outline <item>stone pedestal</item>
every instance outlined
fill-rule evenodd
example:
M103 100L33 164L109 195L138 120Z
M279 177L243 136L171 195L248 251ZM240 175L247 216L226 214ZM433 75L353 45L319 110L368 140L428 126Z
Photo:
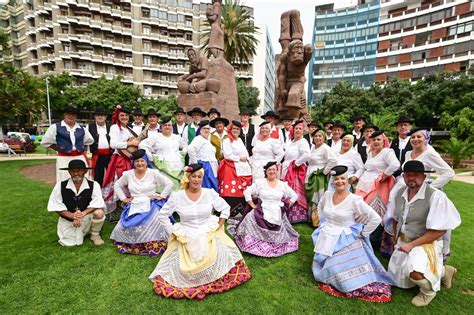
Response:
M206 91L198 94L182 94L178 96L178 106L183 107L185 111L191 110L194 107L199 107L204 111L208 112L211 107L216 107L222 116L230 120L239 120L239 112L237 91L234 71L233 67L223 58L217 58L209 62L208 74L208 78L213 79L217 79L220 83L220 88L218 93Z

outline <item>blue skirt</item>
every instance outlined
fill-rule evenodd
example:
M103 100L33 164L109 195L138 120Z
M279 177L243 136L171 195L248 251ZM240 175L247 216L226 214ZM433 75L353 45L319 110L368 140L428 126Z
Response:
M317 281L330 285L341 292L350 292L375 282L391 285L393 284L385 269L375 255L372 248L368 237L360 238L360 233L364 227L361 223L351 226L352 233L348 235L342 233L336 245L334 252L332 256L328 256L316 253L313 260L312 270L314 276ZM321 228L317 228L312 235L313 243L317 244L319 233Z
M130 203L126 204L123 209L120 220L124 228L129 228L134 227L146 224L150 219L156 211L158 211L162 208L166 201L166 199L157 200L153 198L150 202L150 211L142 213L138 213L128 216L131 205ZM175 223L174 219L170 216L170 222Z
M198 160L198 164L202 165L204 170L204 174L202 183L202 187L205 188L214 189L217 193L218 191L218 183L217 178L214 174L210 163L211 162Z

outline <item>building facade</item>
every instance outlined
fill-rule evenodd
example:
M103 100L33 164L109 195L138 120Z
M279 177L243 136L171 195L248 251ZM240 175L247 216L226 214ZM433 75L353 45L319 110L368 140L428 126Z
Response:
M411 81L415 81L435 72L466 71L474 61L474 34L473 30L474 16L474 2L467 0L462 1L442 0L435 1L386 1L381 4L381 12L379 42L377 57L376 82L383 84L392 78L406 79Z
M102 76L110 79L121 75L123 83L134 84L140 88L145 96L164 96L177 94L177 81L179 76L187 73L189 64L185 49L193 47L199 49L199 36L202 26L202 21L208 4L194 4L191 0L17 0L15 5L0 7L0 30L6 33L10 38L11 53L2 55L3 60L13 62L15 66L25 69L36 75L58 74L65 71L77 78L76 83L82 85ZM241 64L235 74L251 83L252 79L252 64Z
M316 7L313 42L315 50L309 73L312 78L308 84L308 103L313 105L319 102L324 92L330 91L338 81L351 81L355 87L369 88L374 82L383 84L392 78L406 79L413 82L435 72L466 71L474 61L473 6L473 2L469 0L435 0L431 1L399 0L351 1L339 0L341 1L320 1Z
M256 35L259 42L253 64L253 79L252 86L253 86L259 89L260 104L256 110L257 114L261 115L270 110L274 110L275 90L275 82L276 78L275 69L275 55L270 36L266 25L257 25L259 28L259 34Z

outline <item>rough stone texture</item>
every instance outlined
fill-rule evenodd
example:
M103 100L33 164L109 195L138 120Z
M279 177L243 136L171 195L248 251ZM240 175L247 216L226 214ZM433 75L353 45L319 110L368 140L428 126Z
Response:
M234 68L223 58L217 58L209 62L208 74L208 78L217 79L220 83L220 88L218 93L210 92L208 91L197 94L180 94L178 97L178 105L186 111L190 110L196 106L207 112L212 106L218 109L222 116L230 120L237 119L239 118L239 112L237 90L235 80Z

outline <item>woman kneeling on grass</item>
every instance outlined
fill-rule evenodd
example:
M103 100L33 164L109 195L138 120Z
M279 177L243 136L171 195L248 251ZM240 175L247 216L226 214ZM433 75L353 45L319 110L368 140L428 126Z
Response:
M312 267L314 276L321 289L333 295L340 297L346 297L364 300L372 302L391 302L391 280L386 271L374 254L368 237L381 222L380 216L358 196L348 191L347 166L336 166L331 171L336 192L328 191L324 194L318 209L321 220L321 225L312 235L315 253Z
M158 216L160 210L163 206L167 196L171 191L173 187L173 182L168 178L155 169L148 169L145 157L145 150L140 149L132 153L134 169L124 172L122 176L114 185L114 190L119 200L126 204L124 208L119 221L112 232L111 238L120 253L127 254L139 254L148 255L152 257L162 254L166 248L168 237L168 233L164 225L159 221ZM156 193L158 187L164 188L161 194ZM128 188L129 196L127 196L127 190Z
M209 295L227 291L247 281L251 278L250 272L239 250L231 239L225 234L224 223L230 213L230 206L212 189L202 188L202 183L204 172L201 164L192 164L185 168L185 173L181 181L181 190L173 193L162 209L159 215L160 220L171 234L166 251L149 278L154 283L153 288L156 294L167 298L178 299L203 299ZM172 225L167 217L177 212L181 222ZM220 212L220 217L213 215L213 210Z

